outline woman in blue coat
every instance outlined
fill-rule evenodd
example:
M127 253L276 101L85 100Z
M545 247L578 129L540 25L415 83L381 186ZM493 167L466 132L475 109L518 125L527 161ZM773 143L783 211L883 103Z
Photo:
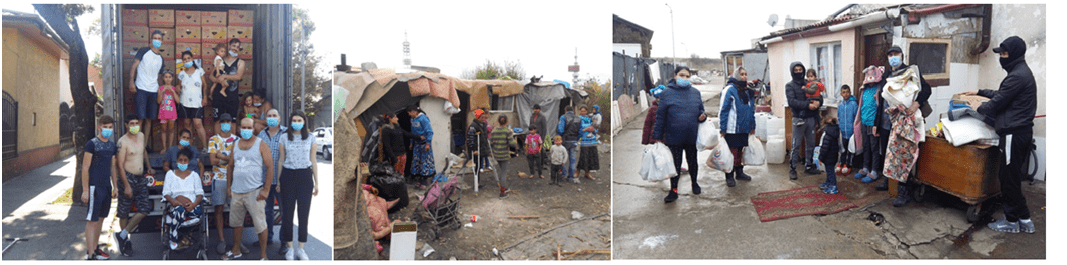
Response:
M748 181L752 178L743 172L742 155L743 149L748 146L749 135L755 134L754 101L754 92L747 87L747 71L742 67L738 67L728 81L728 83L719 114L720 120L720 133L729 147L734 158L734 170L730 173L726 173L726 182L728 187L733 187L737 184L734 179Z
M659 105L653 130L652 139L664 143L670 148L673 158L676 171L680 173L682 154L684 150L688 164L693 194L700 194L701 190L697 182L698 169L696 155L697 151L695 146L699 122L705 121L707 117L699 91L690 85L690 69L683 66L675 69L675 79L669 82L667 89L662 92L659 99ZM664 200L669 204L678 198L677 188L680 175L671 178L671 190Z
M407 111L411 118L411 130L413 134L423 137L420 139L412 139L412 146L413 156L411 169L411 173L419 183L417 188L422 189L430 178L436 174L433 153L431 146L433 131L430 123L430 119L417 106L409 106Z

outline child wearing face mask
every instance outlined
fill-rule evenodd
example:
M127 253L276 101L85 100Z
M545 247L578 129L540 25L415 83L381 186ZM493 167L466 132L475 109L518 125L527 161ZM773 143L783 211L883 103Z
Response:
M175 87L180 87L174 73L167 69L158 80L160 87L157 94L157 102L159 107L158 112L158 117L163 126L164 146L169 145L174 142L176 126L175 120L177 119L177 107L176 100L179 96L180 90ZM167 149L161 149L159 154L165 154Z

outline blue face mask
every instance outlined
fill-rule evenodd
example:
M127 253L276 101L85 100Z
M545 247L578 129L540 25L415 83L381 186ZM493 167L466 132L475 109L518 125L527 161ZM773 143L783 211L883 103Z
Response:
M108 138L112 135L113 131L113 129L109 128L102 128L101 131L101 136L105 137L103 138Z
M157 49L161 47L162 43L160 40L152 40L152 44L154 48L158 48Z
M252 137L253 135L253 130L251 129L241 129L240 132L240 136L244 139L248 139Z
M188 169L189 164L187 163L185 164L177 163L177 169L180 171L184 171Z
M279 124L279 120L278 118L268 117L266 120L268 126L273 127L278 126Z
M220 126L221 131L224 132L229 132L231 129L231 124L229 123L222 123Z
M193 66L193 62L185 62L184 65L184 67L189 68Z
M902 60L901 56L893 56L888 58L889 64L894 68L898 67L902 64Z
M237 52L229 51L229 55L233 57L237 57L239 54Z
M190 143L189 141L185 140L179 140L179 144L184 147L188 147Z
M291 127L292 127L294 131L298 131L302 129L304 124L302 123L297 123L293 122L295 123L291 123Z
M687 79L680 78L676 79L676 84L681 87L687 87L691 86L690 80L688 79Z
M254 103L252 104L256 107L258 107L262 105L262 103L260 103L256 102L258 103Z

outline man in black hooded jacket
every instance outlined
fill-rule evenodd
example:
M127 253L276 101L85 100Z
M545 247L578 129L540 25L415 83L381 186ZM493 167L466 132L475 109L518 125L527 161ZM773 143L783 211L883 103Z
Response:
M802 89L805 84L805 68L801 62L797 61L790 64L790 71L792 80L786 84L785 91L788 104L792 112L792 144L790 162L790 180L797 180L796 166L800 159L799 152L801 141L805 143L805 154L804 159L805 169L805 173L811 175L816 175L820 173L813 162L812 156L816 145L815 140L816 119L820 107L823 103L821 99L817 100L809 100Z
M1001 191L1004 196L1004 218L987 225L994 231L1016 233L1020 232L1035 233L1034 223L1030 219L1030 213L1021 190L1021 183L1027 165L1028 151L1032 148L1033 128L1037 105L1036 90L1036 82L1030 69L1025 61L1026 43L1020 38L1012 35L992 51L1000 54L1000 65L1007 71L1007 75L1000 84L999 90L985 90L964 92L969 95L978 95L991 98L977 109L979 113L995 117L994 127L999 137L999 146L1003 158L999 174Z

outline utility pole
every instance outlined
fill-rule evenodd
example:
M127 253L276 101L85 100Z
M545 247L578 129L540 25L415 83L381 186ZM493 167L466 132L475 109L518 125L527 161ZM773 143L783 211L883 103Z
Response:
M672 40L672 64L674 64L675 70L677 67L675 50L675 38L674 40L675 35L674 31L673 14L673 9L668 5L670 4L665 3L665 5L669 8L671 17Z

